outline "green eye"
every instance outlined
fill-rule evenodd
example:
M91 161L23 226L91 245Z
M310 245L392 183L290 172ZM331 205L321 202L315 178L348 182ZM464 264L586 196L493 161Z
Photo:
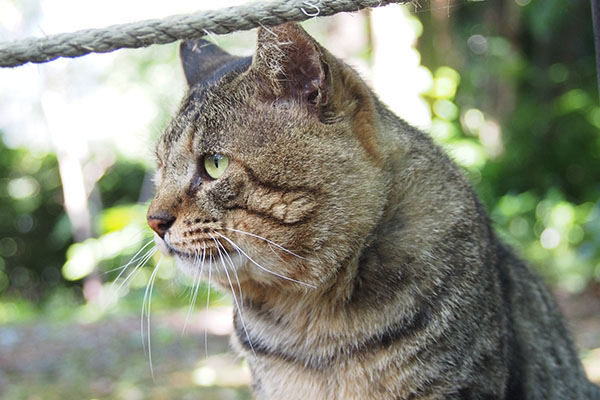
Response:
M229 162L229 157L219 154L212 154L204 157L204 167L207 174L213 179L217 179L221 177L227 169Z

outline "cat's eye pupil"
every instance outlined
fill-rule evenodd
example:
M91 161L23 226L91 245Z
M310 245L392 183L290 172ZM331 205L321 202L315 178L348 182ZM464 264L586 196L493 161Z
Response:
M204 161L204 168L208 176L213 179L217 179L223 175L228 166L229 162L229 157L221 154L213 154L205 156Z

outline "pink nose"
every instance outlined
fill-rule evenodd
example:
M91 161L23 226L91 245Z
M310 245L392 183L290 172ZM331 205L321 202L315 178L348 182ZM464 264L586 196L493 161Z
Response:
M164 236L172 225L175 222L176 218L170 215L161 213L154 215L148 215L147 218L148 225L162 238L164 238Z

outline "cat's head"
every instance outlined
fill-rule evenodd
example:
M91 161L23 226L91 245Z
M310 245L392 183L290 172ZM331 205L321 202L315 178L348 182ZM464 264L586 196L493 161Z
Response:
M384 170L385 164L372 95L354 72L327 52L297 24L285 24L276 27L259 29L257 48L253 57L243 58L231 56L216 46L201 40L184 42L181 47L181 57L189 89L179 111L158 140L156 151L158 162L155 197L148 211L148 222L156 234L156 242L164 252L173 256L181 269L193 274L204 264L204 274L211 266L212 278L227 286L234 269L241 282L255 282L289 291L321 286L332 279L338 268L353 258L368 239L385 207L387 180Z

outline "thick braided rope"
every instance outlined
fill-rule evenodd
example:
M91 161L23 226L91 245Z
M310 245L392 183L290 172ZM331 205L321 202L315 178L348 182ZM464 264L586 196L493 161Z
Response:
M0 67L14 67L28 62L39 63L47 62L60 57L78 57L92 52L99 53L109 52L121 48L135 48L148 46L154 44L164 44L179 40L199 37L209 33L223 34L243 30L247 30L260 26L272 26L287 22L305 20L315 16L327 16L346 11L357 11L364 8L376 7L392 3L406 3L411 0L285 0L281 1L263 1L245 5L170 17L143 21L127 24L114 25L103 29L90 29L54 35L43 38L30 38L13 42L0 43Z

